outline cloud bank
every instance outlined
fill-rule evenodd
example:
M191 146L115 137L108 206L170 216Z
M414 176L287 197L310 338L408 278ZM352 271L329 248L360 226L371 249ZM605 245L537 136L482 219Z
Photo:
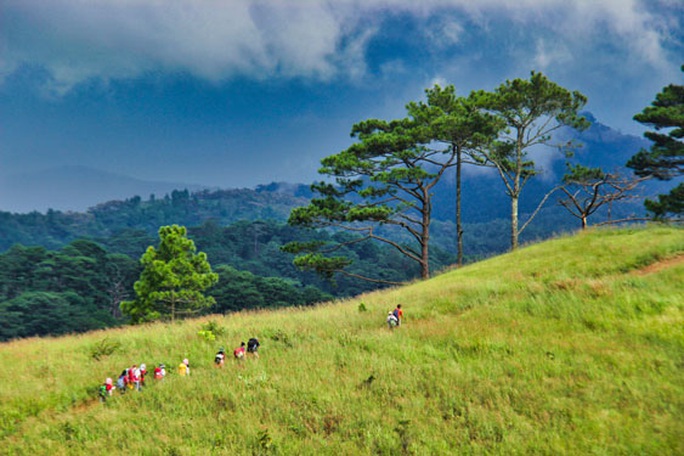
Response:
M594 2L579 0L520 0L514 3L506 0L426 0L335 0L323 1L289 0L278 1L184 0L6 0L1 3L0 36L1 42L0 77L7 78L24 68L36 68L45 72L44 82L53 93L63 93L85 81L135 78L150 73L184 73L216 83L236 77L263 78L302 78L324 81L336 79L360 80L369 72L367 55L372 41L382 33L385 21L400 18L429 26L415 28L419 34L407 36L416 45L424 45L426 54L465 45L475 36L491 40L491 47L505 47L511 38L500 31L504 25L516 26L526 62L541 71L553 64L576 65L588 43L599 43L618 52L625 60L648 65L660 72L671 66L672 48L681 49L681 35L684 4L675 0L605 0ZM533 37L524 35L529 28L537 31Z

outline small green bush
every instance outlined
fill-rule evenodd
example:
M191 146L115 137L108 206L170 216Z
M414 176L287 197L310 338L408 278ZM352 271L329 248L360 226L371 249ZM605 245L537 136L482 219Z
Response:
M90 356L97 361L101 360L103 358L111 355L119 351L121 347L121 343L117 341L112 340L106 337L93 345L90 350Z

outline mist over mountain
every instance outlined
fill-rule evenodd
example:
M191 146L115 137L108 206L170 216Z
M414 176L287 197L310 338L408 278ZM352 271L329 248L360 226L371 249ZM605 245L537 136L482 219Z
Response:
M136 179L131 177L83 166L64 166L47 169L39 172L0 176L0 211L19 213L26 213L34 211L45 212L49 209L63 211L84 212L89 208L101 203L114 200L122 200L136 196L148 198L152 195L162 197L176 189L195 191L212 188L207 186L177 182L168 182Z

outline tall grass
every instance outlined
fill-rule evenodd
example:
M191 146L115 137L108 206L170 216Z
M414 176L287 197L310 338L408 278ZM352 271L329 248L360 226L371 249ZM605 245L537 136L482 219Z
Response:
M336 454L684 454L684 262L675 260L649 270L649 265L684 256L684 231L669 226L592 231L539 244L446 273L433 279L312 308L242 313L181 322L124 328L53 339L20 340L0 345L0 432L3 453L12 454ZM96 387L107 377L114 377L125 367L143 362L150 366L163 361L170 372L164 381L149 383L144 391L116 395L103 404L96 400ZM212 356L220 345L230 350L253 335L262 341L261 357L215 369ZM400 302L406 311L406 324L390 332L383 323L386 312ZM187 356L193 369L190 377L179 377L173 369ZM205 327L221 328L223 335L212 341L197 334Z

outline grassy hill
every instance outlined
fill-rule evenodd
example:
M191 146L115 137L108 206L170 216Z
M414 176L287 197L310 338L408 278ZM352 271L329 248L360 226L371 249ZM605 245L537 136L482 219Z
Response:
M370 454L684 454L684 230L672 227L655 226L591 231L530 246L414 284L312 308L236 314L217 318L116 329L62 338L20 340L0 345L0 433L2 454L174 454L324 454L347 455ZM154 383L150 375L144 391L115 395L102 405L95 397L97 386L133 363L152 365L162 362L170 369L166 379ZM261 358L248 360L241 366L229 361L223 369L213 368L213 355L220 345L230 350L255 334L262 341ZM391 332L384 324L384 316L397 302L404 305L406 322ZM185 356L191 360L191 377L179 377L174 369ZM197 333L212 326L219 337L211 342Z

